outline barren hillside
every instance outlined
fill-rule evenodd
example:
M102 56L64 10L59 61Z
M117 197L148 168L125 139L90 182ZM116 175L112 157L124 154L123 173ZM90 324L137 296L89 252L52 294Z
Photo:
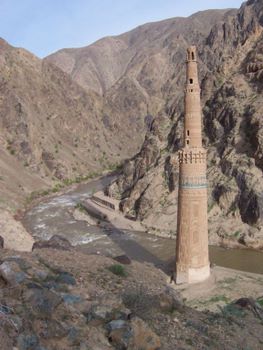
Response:
M262 173L263 133L262 115L263 111L262 99L263 49L263 2L259 0L245 3L236 15L226 16L224 21L215 24L202 45L199 45L199 64L204 116L204 142L208 148L209 212L210 242L214 244L233 245L239 244L261 249L263 248L263 178ZM141 220L148 229L159 234L176 234L176 225L178 172L177 151L180 145L182 133L183 101L172 88L167 90L166 107L152 123L141 150L133 159L126 163L123 176L109 190L110 194L118 196L122 199L121 206L124 212ZM180 80L182 93L183 91L184 77ZM204 61L210 69L204 71Z
M132 155L138 145L132 144L130 149L121 147L129 136L126 130L121 131L119 126L105 114L104 102L100 96L94 92L88 92L78 85L65 73L55 66L39 59L25 50L12 47L2 39L0 45L0 149L1 154L0 165L1 176L0 185L2 207L17 207L32 190L37 190L60 181L85 176L96 171L110 168L113 163L118 163L123 159Z
M153 92L149 85L156 85L159 90L170 76L169 69L176 70L175 66L180 62L180 55L175 56L178 50L184 58L184 47L193 42L201 42L209 33L213 25L235 10L206 10L208 11L199 12L187 18L173 18L166 20L146 24L138 27L133 30L118 36L104 38L87 47L75 49L63 49L47 57L46 60L53 63L69 74L76 81L87 90L93 90L101 94L105 93L121 80L125 80L128 77L137 81L143 91L152 98ZM157 73L156 76L150 73ZM149 70L151 66L152 72ZM161 70L162 75L159 74Z
M236 10L209 10L197 13L187 18L173 18L158 22L145 24L119 36L104 38L89 46L78 49L63 49L44 59L53 63L69 74L79 84L88 91L95 91L103 96L107 109L109 118L114 116L123 129L130 128L134 125L138 126L136 130L131 130L133 143L142 140L138 134L144 130L143 118L148 123L161 111L166 109L171 99L175 106L182 96L182 88L184 80L184 70L185 50L192 42L201 48L205 45L205 40L213 25L236 13ZM209 59L201 58L202 62L201 69L203 75L212 68L213 60L210 55Z
M42 61L24 49L14 48L2 39L0 43L0 90L1 102L0 106L1 126L0 138L1 144L1 185L2 206L16 208L31 191L41 189L59 181L84 176L95 171L108 168L137 152L143 141L146 129L153 117L160 111L164 110L170 97L174 100L180 100L183 77L182 63L184 59L184 50L190 42L202 43L214 24L235 11L233 10L215 10L198 13L188 18L175 18L155 23L149 23L117 37L105 38L90 46L80 49L64 49ZM209 68L204 63L203 72Z

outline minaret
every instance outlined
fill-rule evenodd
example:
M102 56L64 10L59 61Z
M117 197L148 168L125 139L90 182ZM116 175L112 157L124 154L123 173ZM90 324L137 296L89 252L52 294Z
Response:
M176 270L175 279L176 283L193 283L202 281L209 277L210 273L210 268L208 252L208 233L207 210L207 191L206 168L206 151L202 146L202 125L201 114L200 91L197 68L196 51L196 47L192 46L187 49L187 69L186 76L185 101L184 136L184 146L179 152L179 185L178 208L176 256Z

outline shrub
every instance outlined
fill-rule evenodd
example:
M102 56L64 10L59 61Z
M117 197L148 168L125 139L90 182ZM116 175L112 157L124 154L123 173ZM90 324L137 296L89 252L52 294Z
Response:
M77 209L81 211L82 212L86 212L86 209L82 203L79 203L75 205L75 209Z
M114 274L121 277L127 277L128 275L127 271L126 270L123 265L117 264L113 264L115 265L111 265L108 269Z
M239 237L240 235L240 231L235 231L234 235L235 237Z

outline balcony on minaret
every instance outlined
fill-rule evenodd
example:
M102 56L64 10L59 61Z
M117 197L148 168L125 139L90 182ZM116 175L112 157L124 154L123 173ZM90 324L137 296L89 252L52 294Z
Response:
M187 62L192 61L197 62L196 57L197 57L196 52L196 47L194 46L190 46L187 50Z

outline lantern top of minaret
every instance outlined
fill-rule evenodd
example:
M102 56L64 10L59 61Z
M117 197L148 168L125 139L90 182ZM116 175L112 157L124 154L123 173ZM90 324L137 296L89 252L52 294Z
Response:
M187 62L193 61L194 62L198 61L197 60L196 46L190 46L189 48L188 46L187 53Z

